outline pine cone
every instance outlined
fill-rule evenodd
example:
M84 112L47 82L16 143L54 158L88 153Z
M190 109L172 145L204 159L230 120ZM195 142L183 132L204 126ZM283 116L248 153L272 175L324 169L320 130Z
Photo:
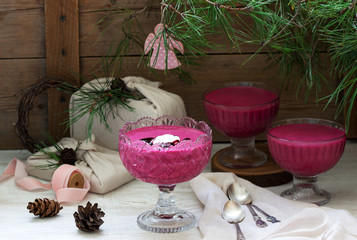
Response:
M29 202L27 208L28 210L29 208L29 212L34 214L35 215L40 217L40 218L44 217L48 217L56 215L56 214L64 207L60 206L60 203L54 200L50 200L46 198L42 199L35 199L35 202Z
M74 165L77 160L76 156L76 152L71 148L65 148L61 150L60 155L61 163L66 164Z
M129 91L123 80L119 78L115 78L111 83L110 87L112 90L119 89L127 91Z
M89 232L99 230L100 224L101 226L104 222L101 218L106 214L100 209L102 208L98 208L98 204L96 203L92 206L91 202L87 202L87 204L85 208L82 206L78 206L78 212L75 212L73 215L75 219L76 225L80 230Z

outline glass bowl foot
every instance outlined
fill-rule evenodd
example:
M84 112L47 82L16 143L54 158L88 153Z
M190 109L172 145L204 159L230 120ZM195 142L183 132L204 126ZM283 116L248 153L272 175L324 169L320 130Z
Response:
M181 232L189 229L195 226L196 222L195 216L189 212L183 210L179 210L171 216L158 216L154 214L154 209L149 211L145 212L138 216L137 221L139 227L144 230L157 233L172 233Z
M253 150L249 151L237 151L233 149L235 148L230 148L230 149L222 153L219 157L219 163L227 167L232 168L249 168L262 166L268 160L267 155L263 152L255 148Z
M294 180L293 187L281 193L281 196L288 199L293 200L305 202L309 203L313 203L319 206L323 205L329 202L331 198L331 194L326 191L321 189L320 190L317 184L317 176L307 177L302 177L294 176Z

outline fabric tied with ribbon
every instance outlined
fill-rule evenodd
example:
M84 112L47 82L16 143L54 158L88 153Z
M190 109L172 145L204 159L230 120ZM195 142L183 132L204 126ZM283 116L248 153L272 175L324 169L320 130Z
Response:
M109 106L103 106L106 110L107 115L106 122L111 129L111 131L108 130L98 115L94 117L91 133L96 136L96 144L112 150L118 151L118 135L119 129L123 127L126 122L134 122L143 117L151 117L156 118L164 115L168 115L180 118L186 116L186 111L184 103L181 97L176 94L160 89L161 83L148 80L141 77L132 76L128 76L121 79L129 90L139 93L145 97L140 100L136 100L132 99L128 100L128 105L134 109L134 112L119 106L112 108ZM70 136L77 140L84 141L88 137L86 133L86 128L89 117L89 113L87 113L82 116L70 126ZM91 81L85 84L81 87L81 91L95 91L95 89L101 89L106 90L110 89L110 82L115 78L100 78ZM80 91L75 93L71 96L69 108L73 110L77 108L80 103L81 95ZM74 117L76 111L70 111L70 116L71 122Z
M80 169L84 176L90 182L90 192L101 194L103 194L113 190L126 183L134 179L127 171L123 165L118 152L98 145L94 143L95 139L93 134L90 140L81 141L71 138L64 138L56 144L65 148L77 149L76 154L78 161L76 161L75 166ZM46 164L55 164L58 162L41 152L38 152L28 158L26 162L27 171L30 175L50 181L55 172L55 169L51 169L40 167ZM56 152L56 148L53 146L46 149L49 152Z
M49 190L53 189L56 194L57 201L61 203L66 202L71 202L76 203L81 201L86 195L90 189L90 185L87 179L83 175L80 169L74 166L65 164L57 168L54 173L50 183L45 184L34 178L28 176L26 169L26 165L21 161L15 158L16 159L11 160L7 167L3 173L0 177L0 181L1 181L11 176L15 176L15 180L18 185L27 190Z

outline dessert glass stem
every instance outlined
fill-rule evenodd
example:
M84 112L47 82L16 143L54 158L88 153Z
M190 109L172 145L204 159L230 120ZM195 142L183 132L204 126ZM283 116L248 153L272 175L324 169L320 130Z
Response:
M173 196L173 191L176 185L160 185L159 188L160 191L159 198L154 209L149 211L145 212L138 216L137 222L140 228L148 231L160 233L171 233L180 232L191 228L195 226L196 220L195 216L189 212L177 208Z
M246 168L257 167L263 165L267 161L267 157L265 153L255 148L255 136L243 139L231 138L231 145L230 149L219 156L219 162L223 165L230 168Z
M318 180L318 176L295 176L294 174L293 180L293 184L292 188L285 191L281 193L281 196L292 200L296 200L306 202L313 203L319 206L323 205L329 202L331 197L329 193L324 190L320 189L317 184Z
M253 135L253 137L242 139L231 138L232 149L233 148L235 152L235 155L244 153L245 152L253 152L255 148L255 138Z
M172 185L164 186L166 185L162 186L158 186L160 191L159 197L154 210L154 213L157 217L166 219L171 218L178 212L175 201L173 197L173 192L176 186L177 185Z

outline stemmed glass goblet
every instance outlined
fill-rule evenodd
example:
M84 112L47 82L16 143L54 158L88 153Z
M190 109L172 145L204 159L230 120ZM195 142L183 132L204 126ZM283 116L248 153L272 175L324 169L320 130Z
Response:
M218 161L223 165L230 168L240 168L257 167L263 165L267 160L267 154L255 148L255 136L265 131L267 126L272 123L277 114L279 106L279 99L280 95L278 90L268 85L258 82L233 82L210 88L204 92L203 96L205 109L209 120L217 130L228 136L231 140L231 147L218 156Z
M159 198L154 209L143 213L138 216L137 221L140 228L148 231L166 233L172 233L186 230L194 226L196 221L194 215L187 211L183 210L177 208L173 196L173 192L176 184L190 180L200 174L209 161L211 153L212 143L212 132L209 126L203 121L197 122L193 118L186 117L179 119L169 116L163 116L156 119L146 117L141 119L136 122L127 122L119 132L119 152L123 163L129 173L139 180L157 185L160 192ZM163 141L164 138L170 139L167 142Z
M298 118L294 119L287 119L275 122L268 127L267 132L267 137L270 153L277 164L287 171L293 174L293 187L280 194L288 199L314 203L318 205L323 205L330 201L330 195L327 191L319 189L317 182L319 174L327 171L333 167L341 157L344 150L346 139L345 129L341 124L331 121L322 119L306 118Z

